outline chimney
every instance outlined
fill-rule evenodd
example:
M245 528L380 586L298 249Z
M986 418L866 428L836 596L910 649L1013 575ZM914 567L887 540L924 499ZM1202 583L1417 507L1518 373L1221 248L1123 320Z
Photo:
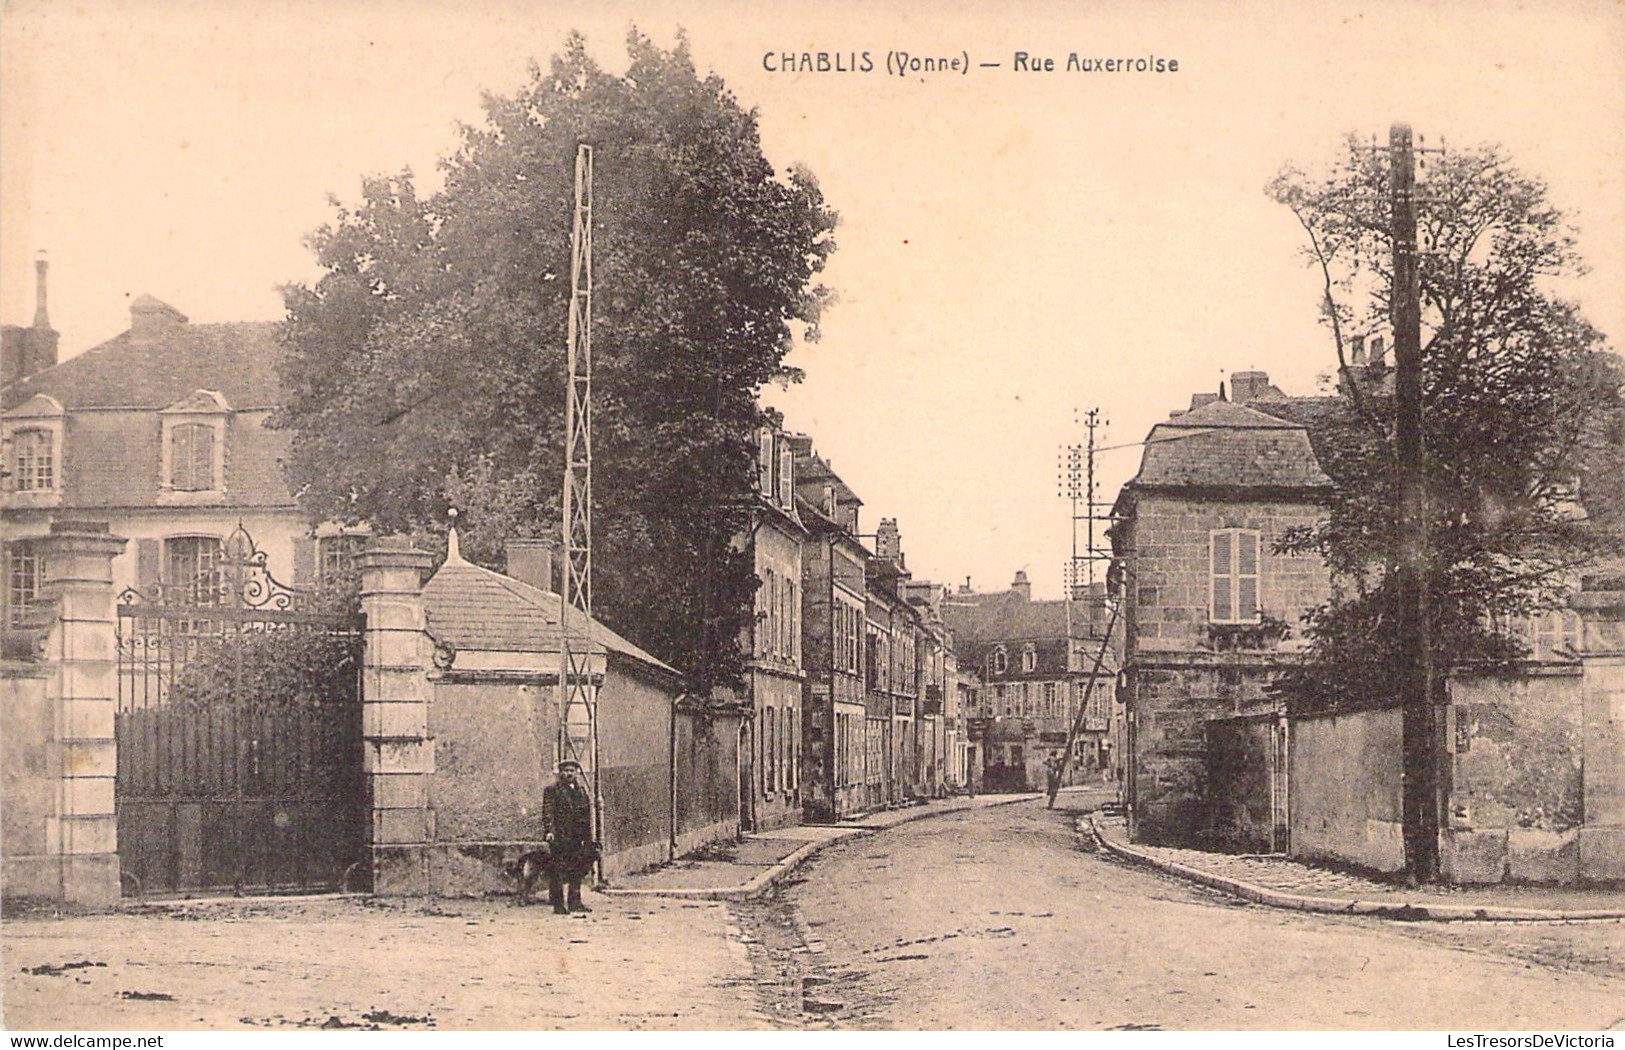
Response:
M1383 335L1376 335L1371 337L1370 342L1369 361L1371 365L1381 367L1384 363L1384 358L1386 351Z
M896 519L882 519L878 527L876 537L876 554L878 558L889 559L901 562L901 554L900 535Z
M1366 341L1363 335L1352 336L1350 358L1349 362L1351 366L1364 366L1366 362Z
M1021 601L1031 601L1031 584L1024 570L1018 570L1015 574L1010 590L1019 596Z
M962 594L968 595L973 593L972 586L972 578L967 576L964 583L960 588L959 593Z
M31 326L5 325L0 340L0 386L7 386L58 364L59 334L50 327L47 308L47 278L48 264L43 251L36 256L36 312Z
M506 540L504 546L506 575L545 592L554 593L554 547L551 540L532 538L514 537Z
M1232 400L1238 404L1266 397L1271 387L1267 373L1260 371L1241 371L1232 374L1230 391Z
M47 283L48 261L43 250L36 254L36 309L32 326L36 330L50 330L51 326L48 315L47 300Z
M187 316L165 303L149 295L143 294L130 305L131 321L130 335L139 342L157 338L189 322Z

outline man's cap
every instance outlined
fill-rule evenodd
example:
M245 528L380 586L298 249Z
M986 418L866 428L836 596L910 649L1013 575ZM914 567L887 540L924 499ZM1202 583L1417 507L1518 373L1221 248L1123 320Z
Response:
M557 771L562 772L573 770L579 772L583 768L579 761L572 759L565 759L557 763Z

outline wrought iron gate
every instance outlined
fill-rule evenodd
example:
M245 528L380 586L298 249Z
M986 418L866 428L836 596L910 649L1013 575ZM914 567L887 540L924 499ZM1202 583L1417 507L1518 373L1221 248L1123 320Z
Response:
M222 545L192 559L193 578L124 591L118 606L117 809L119 848L126 892L157 894L203 891L257 892L338 888L365 854L365 805L362 766L360 674L361 632L357 616L335 597L285 587L267 572L265 556L241 527Z

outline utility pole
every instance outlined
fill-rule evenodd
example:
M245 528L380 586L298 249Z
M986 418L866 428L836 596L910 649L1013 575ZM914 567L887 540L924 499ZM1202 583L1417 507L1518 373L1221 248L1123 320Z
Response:
M1065 574L1068 599L1076 599L1085 583L1092 585L1095 581L1095 563L1106 558L1096 543L1095 520L1110 520L1095 514L1101 505L1096 499L1095 458L1097 451L1097 430L1105 424L1098 407L1093 407L1084 414L1083 424L1088 432L1086 444L1070 444L1062 448L1059 461L1061 496L1071 501L1071 557ZM1084 553L1079 552L1078 532L1081 521L1086 529Z
M1395 599L1397 603L1398 685L1402 713L1403 833L1407 873L1417 882L1434 882L1439 872L1438 720L1434 705L1431 629L1427 588L1428 550L1420 324L1420 291L1417 258L1417 209L1414 156L1409 125L1398 123L1391 125L1389 155L1393 281L1391 304L1395 361L1396 439L1399 502Z
M1059 459L1060 484L1062 491L1058 494L1070 500L1069 526L1071 537L1071 554L1065 572L1066 595L1069 600L1075 598L1080 579L1080 559L1078 539L1079 503L1084 500L1083 481L1083 447L1077 444L1071 444L1063 447Z
M601 838L602 814L596 727L596 687L593 681L592 598L592 321L593 147L579 144L575 162L575 202L572 234L571 295L567 324L567 365L566 442L562 500L562 527L565 558L565 577L560 606L561 643L557 756L575 760L587 771L593 797L594 838Z

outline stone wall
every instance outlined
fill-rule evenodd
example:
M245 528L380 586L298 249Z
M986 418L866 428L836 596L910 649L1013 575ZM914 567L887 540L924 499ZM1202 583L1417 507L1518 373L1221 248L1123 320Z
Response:
M1213 847L1236 852L1268 852L1275 848L1277 835L1272 779L1275 769L1277 719L1272 715L1240 718L1213 719L1206 722L1206 777L1204 792L1208 808L1203 837Z
M1579 879L1578 829L1583 820L1581 664L1530 665L1517 675L1452 674L1447 684L1450 703L1448 822L1441 839L1441 867L1447 880L1460 883L1508 881L1569 884Z
M548 678L499 680L496 676L435 675L428 715L430 733L435 743L435 767L427 782L427 802L434 817L428 864L432 892L444 895L498 893L514 888L504 869L506 864L542 841L541 800L555 763L557 685Z
M676 855L685 854L712 842L737 838L739 831L740 789L739 776L740 734L741 718L733 714L679 710L676 720L673 751L676 761L676 795L675 799Z
M1584 825L1579 834L1580 871L1582 880L1594 882L1625 882L1625 590L1604 589L1619 586L1618 581L1608 581L1582 591L1573 602L1584 620L1582 697Z
M1208 724L1211 720L1275 714L1278 704L1267 692L1268 684L1293 655L1264 651L1212 652L1193 650L1181 653L1159 652L1138 655L1128 668L1123 695L1130 719L1130 827L1136 841L1197 844L1212 840L1214 809L1209 802Z
M1401 819L1401 721L1398 709L1295 717L1289 723L1289 852L1294 857L1354 866L1378 872L1402 871L1405 864Z
M598 739L599 787L603 802L603 872L607 878L671 859L672 844L677 836L673 823L672 792L672 758L673 706L680 694L674 681L661 682L634 660L612 652L608 658L604 681L598 692Z

